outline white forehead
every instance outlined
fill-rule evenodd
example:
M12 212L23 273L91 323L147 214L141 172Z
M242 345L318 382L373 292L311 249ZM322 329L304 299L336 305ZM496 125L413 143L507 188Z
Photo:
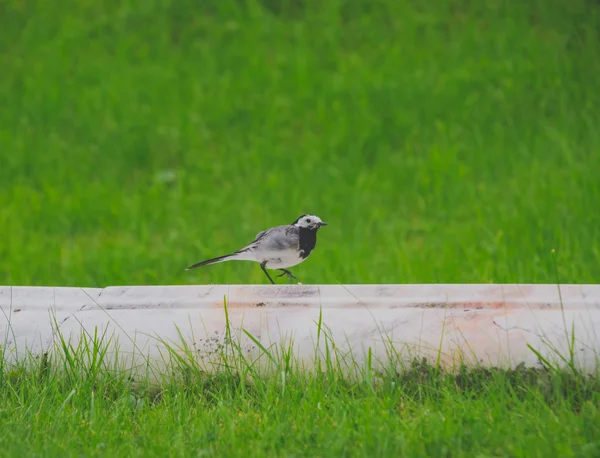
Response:
M318 216L310 214L309 214L301 216L296 223L297 226L304 227L308 226L313 224L322 222L322 221Z

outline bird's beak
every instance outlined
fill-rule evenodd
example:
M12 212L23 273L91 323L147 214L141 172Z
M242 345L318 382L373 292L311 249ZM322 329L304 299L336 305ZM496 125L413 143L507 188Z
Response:
M323 222L318 223L320 228L322 226L327 226L327 223Z

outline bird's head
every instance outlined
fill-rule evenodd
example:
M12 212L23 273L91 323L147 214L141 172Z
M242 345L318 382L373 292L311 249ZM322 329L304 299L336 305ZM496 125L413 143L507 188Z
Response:
M327 223L323 222L318 216L310 214L305 214L296 219L293 225L298 227L316 231L321 227L327 225Z

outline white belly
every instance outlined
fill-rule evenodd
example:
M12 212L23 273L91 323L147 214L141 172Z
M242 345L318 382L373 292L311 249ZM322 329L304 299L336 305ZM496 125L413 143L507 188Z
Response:
M266 267L270 269L285 269L297 265L305 260L299 256L298 252L294 251L286 251L284 252L270 252L260 253L261 262L266 260L267 262Z

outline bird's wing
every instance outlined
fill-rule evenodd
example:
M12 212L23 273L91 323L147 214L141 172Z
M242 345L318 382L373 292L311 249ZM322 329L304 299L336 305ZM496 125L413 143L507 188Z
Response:
M294 249L299 250L299 230L296 226L286 225L276 227L269 230L256 242L257 249L267 251L278 251Z
M284 225L268 229L257 234L255 240L243 248L237 251L237 253L247 252L262 251L284 250L292 248L299 249L299 230L297 227L289 225Z
M237 253L241 253L254 252L259 244L260 244L267 234L269 234L273 231L279 229L279 226L274 228L270 228L262 231L258 233L253 241L247 245L236 252Z
M266 230L259 232L256 236L253 242L252 243L256 242L260 239L268 232L273 229L266 229Z

